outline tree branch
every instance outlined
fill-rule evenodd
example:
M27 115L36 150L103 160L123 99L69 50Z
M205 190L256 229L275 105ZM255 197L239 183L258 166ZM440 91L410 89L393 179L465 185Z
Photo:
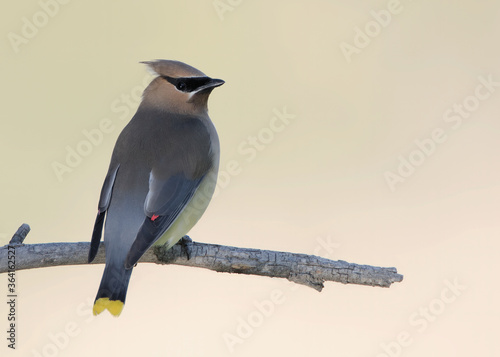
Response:
M322 290L324 281L332 281L348 284L356 284L372 286L389 287L393 282L402 282L403 276L397 273L396 268L387 268L355 264L342 261L334 261L312 255L226 246L194 242L187 238L184 247L178 244L166 251L163 246L154 247L146 252L139 262L144 262L160 264L173 264L210 269L219 272L234 273L284 278L296 283L308 286L318 291ZM87 260L90 243L83 242L71 243L53 243L22 245L23 238L19 239L20 231L29 232L29 226L22 225L9 244L0 248L0 274L8 271L7 260L8 246L15 247L15 270L20 270L63 265L76 265L87 264ZM103 264L105 260L105 245L101 243L98 254L92 264ZM185 254L189 252L190 260Z

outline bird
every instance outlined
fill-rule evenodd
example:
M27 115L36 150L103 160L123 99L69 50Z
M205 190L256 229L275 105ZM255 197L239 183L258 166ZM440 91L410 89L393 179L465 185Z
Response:
M119 316L123 309L130 279L133 268L144 253L153 245L165 245L168 250L177 243L197 222L206 210L215 190L220 157L220 150L218 134L208 114L208 99L213 89L224 84L224 80L211 78L192 66L179 61L163 59L143 62L155 76L143 92L142 99L135 114L118 136L100 194L97 213L92 234L88 258L89 263L95 259L104 230L105 267L93 307L93 314L97 315L106 309L114 316Z

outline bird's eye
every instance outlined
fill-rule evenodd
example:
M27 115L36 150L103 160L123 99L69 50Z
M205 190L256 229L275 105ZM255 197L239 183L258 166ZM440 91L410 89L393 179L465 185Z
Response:
M185 91L187 87L186 83L184 81L180 81L176 84L176 88L181 91Z

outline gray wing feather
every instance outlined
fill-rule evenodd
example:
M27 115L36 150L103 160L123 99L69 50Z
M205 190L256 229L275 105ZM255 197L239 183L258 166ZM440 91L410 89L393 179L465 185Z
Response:
M88 258L89 263L93 261L98 251L99 246L101 239L104 222L105 215L110 203L113 187L120 164L115 165L111 164L106 177L102 188L99 202L98 207L98 213L96 218L92 235Z
M115 164L114 167L110 165L107 176L106 177L101 191L99 203L98 208L100 212L105 212L108 208L110 203L113 187L120 164Z
M159 239L175 220L194 194L204 177L194 180L190 180L180 175L176 175L167 180L158 193L154 198L160 197L169 200L155 199L146 200L145 209L148 213L127 256L125 263L125 268L129 269L133 267L144 253L152 246L157 239ZM153 214L157 216L153 221L151 218ZM153 208L158 208L153 211L150 210ZM160 202L165 202L161 206Z

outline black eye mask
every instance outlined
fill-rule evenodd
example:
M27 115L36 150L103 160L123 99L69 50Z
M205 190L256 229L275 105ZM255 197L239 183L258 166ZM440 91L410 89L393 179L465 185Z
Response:
M162 76L165 80L174 85L179 91L186 92L190 92L194 91L210 82L212 78L206 77L186 77L174 78L166 76Z

